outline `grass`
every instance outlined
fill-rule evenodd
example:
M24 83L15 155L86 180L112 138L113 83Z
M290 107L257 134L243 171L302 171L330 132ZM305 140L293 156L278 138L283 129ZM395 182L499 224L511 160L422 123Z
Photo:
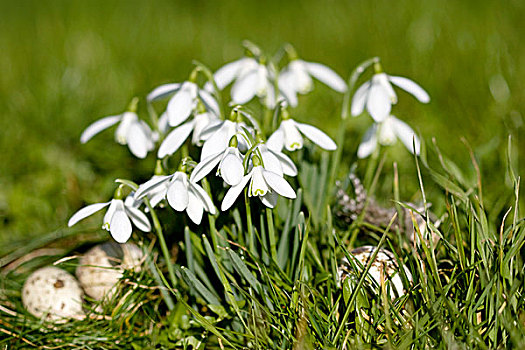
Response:
M525 7L519 2L480 2L443 3L408 1L400 2L321 2L215 3L193 2L51 2L0 3L0 46L5 49L1 57L0 96L3 159L0 166L0 255L2 270L0 286L0 344L14 348L37 346L52 348L143 348L147 347L343 349L357 347L414 348L474 347L478 348L523 347L523 244L525 236L519 175L523 173L523 117L520 109L525 99L522 80L525 55L520 40L525 34L520 23ZM433 102L425 107L402 95L395 111L424 136L423 156L414 161L402 147L389 148L381 159L369 161L357 160L354 152L369 121L364 117L348 120L344 129L339 124L341 97L318 85L294 113L298 119L320 125L332 135L344 131L344 153L332 157L309 148L297 157L302 172L295 185L302 187L297 200L279 202L279 209L271 214L256 203L252 209L252 227L245 219L244 206L237 206L232 222L220 216L200 228L180 222L164 228L174 261L167 262L155 246L144 272L124 277L119 294L100 312L92 310L86 320L55 326L44 325L25 313L18 294L26 277L35 268L78 253L107 238L95 220L77 230L64 230L68 216L86 203L105 201L114 190L114 178L145 180L154 164L154 156L142 162L132 160L125 148L108 144L112 136L109 132L81 147L78 141L81 130L96 118L122 111L133 96L142 96L161 83L186 79L193 58L215 68L242 55L241 41L248 38L271 52L284 42L291 42L302 57L328 64L345 77L363 59L380 56L387 72L412 77L429 91ZM412 245L397 227L373 226L360 218L344 228L333 217L332 172L342 179L353 166L379 204L390 207L405 201L433 203L431 210L444 219L439 227L428 226L442 238L435 244ZM384 290L377 294L360 272L338 285L336 270L340 260L351 248L366 244L380 245L394 252L400 265L406 266L414 278L406 295L391 301ZM157 242L154 234L133 237L144 243ZM163 279L169 265L174 267L175 281ZM61 266L72 271L77 260L68 260ZM161 220L171 212L161 211Z

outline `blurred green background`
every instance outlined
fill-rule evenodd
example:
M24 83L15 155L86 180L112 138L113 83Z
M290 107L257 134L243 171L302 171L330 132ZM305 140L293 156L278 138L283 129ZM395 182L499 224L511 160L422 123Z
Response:
M113 132L108 131L82 146L79 142L80 132L93 121L103 116L122 112L133 96L143 96L159 84L185 80L192 68L192 59L197 59L214 69L242 55L241 41L248 38L272 54L285 42L293 43L302 59L326 63L346 78L357 63L375 55L380 56L387 73L410 77L426 88L432 98L430 105L422 105L405 93L400 93L400 101L393 111L422 134L428 145L434 136L440 148L473 179L474 175L468 151L460 139L464 137L472 147L483 171L485 196L499 214L498 199L511 193L505 178L507 135L512 134L514 142L513 166L523 174L523 158L517 155L519 149L524 149L525 57L524 1L310 1L91 1L0 1L0 245L24 237L33 237L63 226L71 214L86 203L106 201L112 194L115 177L144 178L155 163L152 156L140 162L131 158L127 149L112 142ZM322 127L334 136L340 109L341 96L318 84L316 90L301 100L295 117ZM351 120L344 162L352 162L360 137L371 120L364 116ZM410 198L417 187L412 157L402 148L393 155L410 185L402 196Z

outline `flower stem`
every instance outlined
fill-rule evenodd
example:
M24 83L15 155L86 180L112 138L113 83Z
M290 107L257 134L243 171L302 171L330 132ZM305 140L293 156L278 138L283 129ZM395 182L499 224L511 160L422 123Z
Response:
M270 252L272 260L277 263L277 252L276 245L277 245L276 241L274 225L272 210L273 209L267 208L266 209L268 231L270 247Z
M247 219L248 239L247 241L249 249L252 254L255 254L254 237L252 221L251 210L250 201L247 190L245 188L244 193L245 198L246 214Z
M214 251L217 252L219 243L218 240L217 230L215 224L215 219L214 215L208 213L208 217L210 228L210 234L212 239L213 247ZM204 189L210 197L211 198L212 198L211 191L209 183L205 177L202 181L202 184Z
M379 60L376 56L363 62L357 66L351 74L348 80L348 88L343 98L340 123L336 140L337 148L333 155L330 171L329 181L327 189L327 193L331 194L333 191L333 187L335 184L335 180L343 152L346 128L347 123L350 110L352 93L359 78L366 69Z
M164 237L162 228L159 220L157 216L155 211L151 205L148 198L145 197L144 200L145 203L149 209L152 220L158 237L162 252L166 261L166 264L168 268L168 271L171 282L173 285L173 289L175 286L177 281L173 267L173 265L171 262L171 257Z

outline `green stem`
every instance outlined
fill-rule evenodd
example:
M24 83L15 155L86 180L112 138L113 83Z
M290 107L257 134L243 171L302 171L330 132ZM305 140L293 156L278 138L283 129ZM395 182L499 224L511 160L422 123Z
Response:
M177 281L174 270L173 265L171 262L171 257L164 237L162 228L155 211L151 205L148 198L145 196L144 201L149 209L152 220L158 237L162 252L166 261L166 264L168 268L168 271L171 282L173 285L173 289L175 286Z
M272 260L277 263L277 252L276 245L277 245L276 241L274 225L272 210L273 209L267 208L266 207L267 222L268 228L268 232L270 247L270 251Z
M358 65L351 74L348 80L348 88L343 98L343 101L341 113L340 123L336 140L337 148L333 155L328 185L327 188L327 193L331 194L333 191L333 187L335 184L336 173L340 163L343 152L346 127L350 110L352 93L359 78L366 69L373 64L379 61L378 57L374 57L367 60Z
M250 200L248 194L248 192L245 188L244 193L245 199L246 215L247 219L248 239L248 246L251 253L255 255L254 237L251 212Z
M208 217L210 228L210 233L212 240L214 252L217 253L218 247L219 245L217 231L215 223L215 216L209 213L208 212ZM210 197L211 198L212 198L210 185L206 178L202 179L202 184L204 189Z

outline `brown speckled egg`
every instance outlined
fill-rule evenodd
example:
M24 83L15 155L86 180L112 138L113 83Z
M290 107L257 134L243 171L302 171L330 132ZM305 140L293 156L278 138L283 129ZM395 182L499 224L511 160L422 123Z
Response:
M387 293L390 288L390 296L393 298L403 295L404 289L401 277L399 273L399 267L394 256L390 251L381 248L378 253L368 272L369 274L375 282L373 288L379 292L376 286L380 286L381 276L381 270L384 270L384 280L386 281ZM367 265L377 247L371 246L364 246L353 249L350 253L365 269ZM344 257L338 271L340 281L343 282L353 268L352 264ZM412 282L412 277L408 269L404 266L404 271L408 280ZM359 264L355 262L359 270Z
M56 267L44 267L32 273L27 279L22 289L22 301L24 306L30 313L39 318L44 317L46 320L54 322L63 322L68 318L82 318L84 314L82 307L82 302L83 292L77 280L71 274L66 271Z
M114 287L122 276L125 269L134 269L139 272L143 256L142 250L134 244L130 243L121 244L111 241L96 246L89 250L80 258L79 265L76 270L76 275L82 287L87 295L97 300L102 300L105 296L110 297L114 291Z

